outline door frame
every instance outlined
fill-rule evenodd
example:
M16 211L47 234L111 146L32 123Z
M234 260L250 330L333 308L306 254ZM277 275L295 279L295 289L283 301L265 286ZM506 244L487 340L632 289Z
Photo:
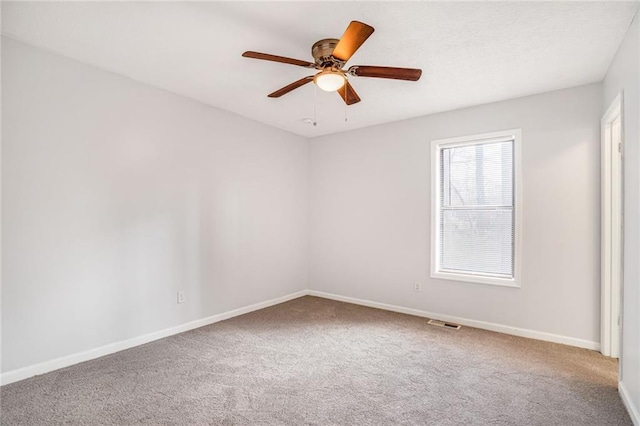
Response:
M623 264L623 187L624 183L623 169L624 136L623 115L623 93L619 92L601 119L601 354L619 359L621 348L622 308ZM620 118L620 146L613 146L612 123Z

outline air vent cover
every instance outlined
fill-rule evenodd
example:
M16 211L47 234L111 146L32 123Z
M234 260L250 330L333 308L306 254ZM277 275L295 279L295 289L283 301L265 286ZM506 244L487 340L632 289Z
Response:
M427 324L432 325L447 328L453 329L457 330L461 328L461 326L457 324L450 323L438 320L430 319Z

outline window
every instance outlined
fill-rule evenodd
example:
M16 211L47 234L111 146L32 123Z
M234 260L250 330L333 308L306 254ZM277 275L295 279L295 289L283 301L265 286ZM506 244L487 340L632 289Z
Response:
M519 267L521 262L520 249L520 206L521 202L519 153L521 136L520 129L444 140L432 141L432 226L431 277L515 287L520 287Z

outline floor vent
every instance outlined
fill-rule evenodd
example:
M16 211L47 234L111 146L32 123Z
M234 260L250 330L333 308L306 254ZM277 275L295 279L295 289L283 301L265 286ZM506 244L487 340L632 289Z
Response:
M447 328L453 329L457 330L461 328L461 326L457 324L449 323L437 320L432 319L428 321L428 324L431 325Z

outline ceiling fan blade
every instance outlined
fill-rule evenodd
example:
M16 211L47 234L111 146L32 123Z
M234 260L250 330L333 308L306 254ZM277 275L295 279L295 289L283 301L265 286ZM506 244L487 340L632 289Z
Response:
M334 57L345 62L349 60L352 56L374 31L374 28L368 25L358 21L352 21L349 25L342 37L334 49L333 54Z
M348 106L359 102L362 100L360 98L348 81L341 88L337 90L337 91L340 96L345 102Z
M348 69L350 74L361 77L371 77L393 79L415 81L419 80L422 73L421 69L387 67L375 66L353 66Z
M277 98L282 96L288 93L293 90L298 88L312 81L313 81L313 76L307 76L284 87L268 95L268 97Z
M251 51L247 51L242 54L243 57L272 61L289 64L310 68L315 68L315 64L305 61L290 58L274 55L257 52Z

